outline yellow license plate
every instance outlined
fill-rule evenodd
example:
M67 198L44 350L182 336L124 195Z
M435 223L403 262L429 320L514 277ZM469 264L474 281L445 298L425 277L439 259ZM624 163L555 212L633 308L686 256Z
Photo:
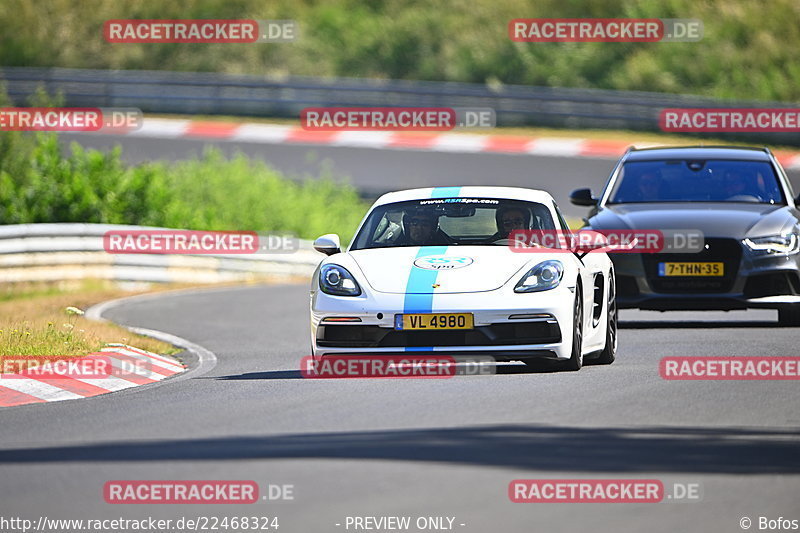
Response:
M458 330L473 329L474 325L472 313L450 313L438 314L433 313L429 314L401 314L395 315L395 330Z
M719 277L724 276L724 263L720 262L663 262L659 264L659 276L682 276L687 277L691 276L710 277Z

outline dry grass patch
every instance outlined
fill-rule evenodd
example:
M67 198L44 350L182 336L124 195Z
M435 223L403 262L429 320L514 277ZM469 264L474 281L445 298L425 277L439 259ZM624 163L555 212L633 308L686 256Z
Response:
M109 343L123 343L160 354L173 354L180 351L172 345L147 337L135 334L122 327L109 322L97 322L86 319L82 313L92 305L114 299L139 294L205 287L210 285L188 284L129 284L125 287L113 282L98 280L82 280L70 282L9 284L0 287L0 361L18 356L34 356L41 362L80 356L100 349ZM277 276L265 276L248 284L307 282L306 278L301 276ZM232 286L242 286L242 282L214 284L213 287Z
M136 335L117 325L90 321L83 316L83 311L95 303L147 291L127 291L109 282L91 281L82 282L14 285L9 284L0 289L0 363L6 360L5 370L14 369L20 365L14 358L34 356L39 363L83 355L100 349L108 343L124 343L158 353L172 354L178 351L174 346L150 338Z

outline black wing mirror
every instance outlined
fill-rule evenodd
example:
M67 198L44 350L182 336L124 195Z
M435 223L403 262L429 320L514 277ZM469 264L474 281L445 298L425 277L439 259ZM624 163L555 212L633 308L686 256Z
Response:
M580 206L593 206L597 205L598 199L593 196L589 188L575 189L570 195L570 200L572 204Z

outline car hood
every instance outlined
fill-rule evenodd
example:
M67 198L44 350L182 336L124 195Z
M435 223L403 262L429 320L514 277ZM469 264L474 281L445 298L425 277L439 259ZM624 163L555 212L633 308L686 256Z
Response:
M590 226L595 229L667 230L684 229L696 229L711 237L727 237L740 239L750 236L763 236L781 233L798 224L797 212L789 207L764 204L726 203L649 203L645 204L626 204L607 206L590 219Z
M349 252L369 284L375 291L387 293L453 293L480 292L496 290L505 284L530 262L535 259L545 260L549 257L533 258L532 254L512 252L509 246L490 246L412 247L369 249Z

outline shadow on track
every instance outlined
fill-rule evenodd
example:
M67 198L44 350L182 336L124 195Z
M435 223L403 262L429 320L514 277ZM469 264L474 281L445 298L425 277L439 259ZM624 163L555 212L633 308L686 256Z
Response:
M412 461L563 472L669 473L674 472L718 474L800 474L800 454L796 453L800 429L659 427L627 428L586 428L543 425L498 425L439 429L386 430L327 433L303 433L273 436L238 436L211 438L113 442L65 446L8 449L0 450L0 464L23 463L65 463L230 460L338 459Z
M253 380L282 380L305 379L299 370L277 370L273 371L253 372L243 374L212 377L202 377L197 379L206 379L226 381ZM523 364L504 364L495 366L495 374L501 375L512 374L547 373L559 372L558 368L543 361L540 366L533 368L527 366ZM484 376L455 376L458 377L486 377ZM354 379L372 379L370 378L351 378ZM346 377L336 379L352 379Z
M253 372L236 375L232 375L215 377L203 377L199 379L207 379L227 381L250 380L280 380L303 379L300 370L274 370L276 371Z
M766 328L773 329L777 328L777 321L640 321L630 320L626 321L620 320L618 324L620 329L733 329Z

